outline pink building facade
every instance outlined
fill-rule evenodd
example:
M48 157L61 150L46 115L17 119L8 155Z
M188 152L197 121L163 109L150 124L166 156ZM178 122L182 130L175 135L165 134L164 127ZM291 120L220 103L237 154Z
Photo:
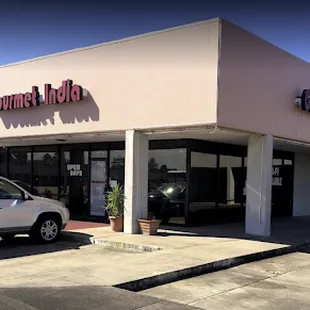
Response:
M138 233L137 219L147 217L150 212L167 224L202 224L244 220L246 233L260 235L270 235L272 217L309 215L307 181L310 171L308 144L310 140L310 115L308 111L307 91L310 78L310 64L280 49L239 27L221 19L205 21L107 43L42 57L0 67L0 174L23 183L28 189L36 194L62 200L68 205L73 218L84 218L109 221L105 206L105 193L116 184L124 185L125 197L124 232Z

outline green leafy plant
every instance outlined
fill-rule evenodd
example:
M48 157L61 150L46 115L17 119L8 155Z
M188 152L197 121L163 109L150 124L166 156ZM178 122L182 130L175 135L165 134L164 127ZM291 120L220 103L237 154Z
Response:
M119 217L123 215L124 211L124 194L123 187L118 185L114 187L113 186L112 190L107 193L107 198L106 209L109 215L113 217Z

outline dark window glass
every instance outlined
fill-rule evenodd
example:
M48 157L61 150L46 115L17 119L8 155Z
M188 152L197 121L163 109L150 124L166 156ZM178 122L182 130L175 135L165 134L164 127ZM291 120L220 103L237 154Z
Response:
M31 187L31 149L29 148L24 148L20 147L22 148L13 148L8 150L10 150L9 155L9 178L12 180L16 180L21 181L25 183L29 186Z
M228 156L224 156L220 155L219 178L219 209L223 208L224 209L240 207L242 202L244 185L243 174L242 161L241 157Z
M109 190L107 177L108 165L107 158L108 152L104 150L96 150L91 152L91 172L90 183L91 181L90 188L90 215L97 216L106 217L107 215L105 208L106 202L106 192Z
M125 162L125 151L123 150L112 150L114 151L110 151L110 178L109 183L111 187L115 186L116 185L124 186Z
M54 199L58 199L58 173L59 169L58 167L59 163L58 152L56 151L45 151L39 152L35 151L33 155L33 194L41 196L48 198Z
M7 175L7 149L5 148L1 148L0 151L0 175L6 177Z
M292 212L293 186L293 166L291 160L284 160L284 158L273 158L272 183L272 216L291 216Z
M195 223L208 221L214 213L214 209L216 208L218 189L217 188L217 155L193 152L191 154L191 167L190 194L190 204L189 211L190 221Z
M148 167L149 173L149 182L148 186L149 194L149 212L156 217L162 219L164 223L185 224L185 210L186 176L186 149L165 149L163 150L149 150L149 157Z
M89 215L89 152L78 148L70 150L69 148L61 151L61 169L60 192L60 200L64 202L67 207L69 208L71 216L75 218L84 217Z

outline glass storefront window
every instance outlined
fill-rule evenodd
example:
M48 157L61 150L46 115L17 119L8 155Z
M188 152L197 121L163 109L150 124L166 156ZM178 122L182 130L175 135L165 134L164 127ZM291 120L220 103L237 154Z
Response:
M44 197L52 199L58 199L58 167L59 161L57 149L47 149L45 150L35 150L33 154L33 188L34 194Z
M114 187L116 185L124 186L125 168L125 151L123 150L113 150L111 151L110 152L110 178L109 183L110 187Z
M245 183L243 170L242 165L242 157L226 156L220 155L219 176L219 209L231 209L241 207L243 198L243 192Z
M223 214L228 210L242 209L246 201L245 181L246 177L247 157L244 158L244 166L242 167L242 157L237 155L244 152L235 152L236 156L222 155L217 153L221 148L217 149L216 145L209 149L207 145L200 147L195 144L188 144L195 152L191 152L191 163L187 162L187 149L178 143L173 149L149 149L148 174L148 202L149 212L162 219L164 224L185 224L185 213L190 223L206 222L225 217ZM113 143L78 144L55 146L14 147L6 149L0 147L0 174L8 177L16 182L28 191L38 195L61 200L69 207L71 214L74 218L84 218L90 215L97 216L107 216L104 208L106 191L117 184L124 186L125 172L125 156L124 143ZM275 152L273 162L273 210L280 214L289 214L292 205L293 157L290 153ZM188 201L188 208L184 208ZM229 152L229 147L224 153Z
M199 213L201 217L202 213L207 210L216 208L217 196L217 156L213 154L208 154L192 152L191 155L191 173L190 196L190 213Z
M69 147L61 151L61 169L60 192L60 199L66 204L70 211L71 216L75 218L84 217L89 214L89 186L90 182L89 177L89 152L82 149L72 148L71 151Z
M161 149L159 150L149 150L149 163L148 161L149 179L148 187L149 195L149 213L162 220L164 224L170 223L179 224L185 224L185 205L186 183L186 149Z
M96 150L98 151L91 151L91 156L92 160L94 158L107 158L108 154L108 152L106 151Z
M21 147L20 148L16 147L17 148L13 148L9 149L9 177L11 180L15 180L21 182L26 186L30 188L31 188L32 184L31 175L31 148L27 148Z
M90 215L95 216L108 217L105 209L106 201L106 194L109 188L108 187L107 177L108 169L108 165L107 161L108 155L108 151L104 150L92 150L90 154L91 158L90 194Z
M1 148L0 151L0 176L2 176L6 177L7 175L7 149L5 148Z
M203 221L207 219L216 207L218 193L217 186L217 155L194 152L191 152L191 170L190 174L191 178L190 183L190 204L189 209L191 222L198 223L200 220Z

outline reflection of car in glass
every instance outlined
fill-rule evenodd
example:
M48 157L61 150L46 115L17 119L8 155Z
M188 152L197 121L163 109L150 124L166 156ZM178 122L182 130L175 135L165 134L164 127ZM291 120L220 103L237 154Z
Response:
M69 212L62 202L33 195L17 184L5 178L0 177L0 237L3 239L9 239L13 237L17 234L28 234L40 242L46 243L50 243L54 241L59 237L61 230L65 228L69 220Z
M161 185L155 189L150 189L148 196L149 212L153 213L156 218L162 219L162 224L168 223L170 218L173 217L184 216L184 202L185 196L186 186L185 182L178 182L176 183L165 183Z
M34 195L38 195L38 190L34 188L33 190L32 190L30 185L22 181L18 180L12 180L13 182L25 190L29 193L30 193Z

